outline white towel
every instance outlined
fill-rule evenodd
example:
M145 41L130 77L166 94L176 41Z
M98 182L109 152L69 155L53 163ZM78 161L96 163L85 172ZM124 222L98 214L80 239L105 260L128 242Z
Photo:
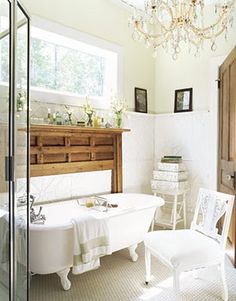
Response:
M26 266L27 262L27 229L25 219L21 216L16 216L15 220L16 226L16 241L17 245L16 256L18 263L23 264L21 265ZM7 214L0 216L0 264L5 264L9 262L9 244L10 246L9 237L9 213L5 213Z
M8 213L0 217L0 265L4 264L9 262L9 217Z
M80 274L87 271L100 267L100 257L111 253L109 243L109 231L107 222L107 218L97 218L93 216L89 215L81 215L72 219L74 234L74 250L73 263L72 274Z

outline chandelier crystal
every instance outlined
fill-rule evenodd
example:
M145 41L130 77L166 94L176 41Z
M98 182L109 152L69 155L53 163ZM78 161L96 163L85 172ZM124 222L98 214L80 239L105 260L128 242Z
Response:
M213 1L195 0L144 0L144 10L138 8L124 0L120 0L124 3L132 7L134 11L129 20L129 26L134 28L132 36L134 40L143 40L147 48L152 46L154 50L154 58L157 54L157 50L159 46L171 51L173 59L177 59L178 55L181 50L181 44L186 42L189 46L189 50L194 47L196 56L206 39L210 41L212 51L216 51L216 38L224 33L227 40L228 28L233 25L234 0Z

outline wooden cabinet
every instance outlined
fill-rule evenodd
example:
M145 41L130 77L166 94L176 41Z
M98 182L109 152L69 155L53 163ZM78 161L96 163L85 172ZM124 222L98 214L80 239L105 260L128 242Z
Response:
M130 130L126 129L106 128L87 128L72 126L40 125L32 125L30 132L30 151L31 177L64 174L71 173L106 170L112 170L111 192L122 192L122 133Z

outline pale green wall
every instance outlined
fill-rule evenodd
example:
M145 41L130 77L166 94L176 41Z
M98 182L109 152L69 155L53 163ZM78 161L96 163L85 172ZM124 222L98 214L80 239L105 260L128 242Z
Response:
M236 11L235 9L234 18L234 27L229 30L228 42L224 40L224 35L219 38L216 43L217 45L217 49L214 53L210 50L210 46L207 42L201 52L199 57L195 58L194 54L189 54L187 47L183 45L183 50L176 61L173 60L170 54L166 53L161 47L160 49L155 64L156 68L155 79L155 111L159 113L169 113L174 111L174 91L177 89L193 87L193 110L209 110L211 105L210 101L211 95L211 82L210 71L213 61L216 61L215 57L226 57L236 44ZM215 105L217 105L217 99L215 99Z
M21 0L24 5L32 15L36 15L59 23L117 44L124 48L123 81L124 95L127 100L129 108L134 108L134 87L146 88L148 91L148 103L150 112L154 110L154 82L155 64L150 50L147 50L143 45L133 41L131 37L131 31L128 27L127 22L129 14L128 12L114 4L109 0L69 0L65 1L51 0Z

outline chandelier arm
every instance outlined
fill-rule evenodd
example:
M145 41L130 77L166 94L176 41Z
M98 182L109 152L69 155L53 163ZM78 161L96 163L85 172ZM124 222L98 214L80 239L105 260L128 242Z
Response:
M189 27L192 31L192 32L198 36L201 36L206 39L212 39L213 36L216 37L223 33L226 28L226 27L224 24L221 29L220 29L215 33L211 35L210 35L207 33L211 30L213 31L220 23L223 19L224 18L224 14L222 14L219 18L217 22L214 24L205 28L198 28L193 25L190 22Z
M143 30L143 29L138 26L140 23L139 21L135 21L134 24L135 24L135 28L143 35L147 38L148 37L150 37L152 39L156 39L160 38L163 34L154 34L156 35L152 34L149 34Z
M209 35L203 34L205 33L200 34L194 31L195 34L200 37L202 36L204 39L212 39L213 37L215 38L222 34L226 28L226 26L223 26L218 32L213 35Z
M156 41L161 38L162 36L163 38L163 34L158 34L154 35L148 34L143 30L137 26L138 21L135 22L135 27L146 39L148 38L154 41L155 41L155 47L158 47L167 40L168 40L169 37L168 36L169 31L166 31L164 35L164 39L163 39L159 42Z
M175 21L176 19L174 17L173 12L170 7L171 6L168 6L164 1L160 1L162 2L158 5L158 9L159 8L162 6L160 5L164 6L164 7L169 14L171 19L172 20L170 25L168 29L165 25L164 27L163 23L157 18L156 18L161 27L165 29L165 32L169 32L169 31L173 30L173 29L175 26L176 21ZM174 2L175 4L175 1Z
M194 12L194 5L190 5L187 15L189 20L191 20L193 16Z
M164 34L165 36L167 35L171 32L172 28L171 28L167 30L163 27L165 30L165 32L160 34L150 34L146 32L141 28L137 25L141 23L138 21L134 22L135 25L134 25L136 29L137 30L146 38L151 38L149 39L155 40L161 38ZM164 38L163 41L164 41L168 38ZM174 26L175 25L171 26L174 27Z
M214 24L204 28L199 28L195 26L190 23L189 25L195 33L195 31L196 31L204 33L205 31L209 31L209 30L214 28L221 22L224 17L230 10L233 6L234 5L234 1L231 2L231 3L226 6L228 7L221 6L221 14L220 14L218 19ZM225 26L224 27L225 29ZM221 32L222 34L222 31Z
M156 19L159 25L164 32L165 35L166 34L171 31L173 30L176 25L175 23L176 23L174 18L173 13L169 6L165 3L162 1L159 6L158 4L157 10L158 9L163 5L169 13L170 17L172 21L168 29L157 17ZM140 26L139 27L140 22L136 20L134 23L135 24L135 28L142 34L146 37L151 37L152 39L156 39L162 36L164 34L157 34L155 35L146 33ZM149 13L148 16L151 16Z

